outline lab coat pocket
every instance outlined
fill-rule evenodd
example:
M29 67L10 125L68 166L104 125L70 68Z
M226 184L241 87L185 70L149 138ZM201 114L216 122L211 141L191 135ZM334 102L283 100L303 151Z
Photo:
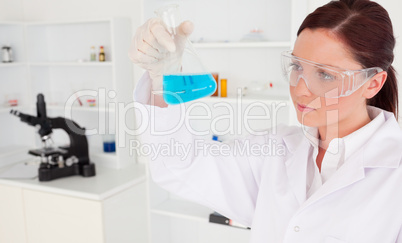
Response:
M324 243L347 243L349 242L336 238L331 236L327 236L325 239Z

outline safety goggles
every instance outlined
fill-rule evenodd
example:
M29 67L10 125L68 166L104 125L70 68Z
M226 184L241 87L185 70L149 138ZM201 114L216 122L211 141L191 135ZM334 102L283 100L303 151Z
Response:
M347 96L351 94L359 88L376 74L383 71L380 67L376 67L358 70L347 70L317 63L301 58L292 55L292 51L286 51L282 53L282 67L285 78L291 86L296 86L301 79L303 79L311 93L321 97L332 98L337 98Z

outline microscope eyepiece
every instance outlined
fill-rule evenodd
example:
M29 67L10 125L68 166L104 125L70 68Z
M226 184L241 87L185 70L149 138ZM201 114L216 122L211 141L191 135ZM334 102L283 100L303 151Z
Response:
M37 95L37 117L42 119L46 119L47 117L46 109L46 105L44 97L44 95L40 93L40 94Z
M20 114L20 112L16 110L10 110L10 114L17 116L21 115Z

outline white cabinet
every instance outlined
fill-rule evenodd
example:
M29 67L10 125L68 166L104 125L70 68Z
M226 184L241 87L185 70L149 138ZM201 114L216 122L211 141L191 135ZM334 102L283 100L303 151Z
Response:
M15 243L48 243L52 242L65 243L116 243L149 242L148 223L147 186L144 165L136 165L117 170L98 167L98 175L90 178L83 178L78 176L60 179L45 183L34 180L8 180L0 179L0 242Z
M52 22L0 23L0 45L10 44L13 48L15 55L15 62L11 64L0 64L0 117L2 121L0 147L15 145L37 146L41 146L34 128L18 122L17 118L9 115L8 111L12 108L34 115L36 111L36 94L44 93L49 117L62 116L72 119L87 130L91 160L97 164L113 168L122 168L134 162L133 158L129 154L127 143L130 137L127 133L128 128L125 124L133 124L133 110L123 109L132 101L133 79L132 65L127 55L131 37L131 24L129 19L121 18L112 18L95 20ZM116 153L103 153L103 134L111 134L115 136L116 144ZM105 62L94 61L90 63L90 50L93 45L98 53L100 45L104 47L106 58ZM53 139L56 145L64 145L69 142L67 136L61 131L55 129ZM15 107L7 107L6 101L15 95L19 100L19 105ZM127 119L119 119L119 115Z
M288 85L284 84L280 62L281 52L291 49L296 38L296 32L303 19L307 14L308 0L287 0L283 1L267 0L254 0L250 1L232 0L224 0L188 1L178 0L183 20L191 20L195 26L194 32L190 37L204 65L208 67L211 72L219 72L219 78L226 78L228 82L228 98L211 97L198 100L208 107L212 108L211 119L200 121L194 121L191 125L194 130L203 131L211 127L211 121L218 116L229 114L225 107L231 107L235 121L235 131L219 134L220 138L224 140L248 134L246 126L254 130L269 128L280 123L295 124L294 110L293 105L288 95L277 95L288 92ZM250 234L249 230L214 224L208 222L212 210L194 203L182 199L162 189L150 180L151 229L153 243L170 243L193 242L201 243L222 242L248 242ZM240 89L250 85L253 81L273 84L274 88L272 93L265 96L244 95L239 102L238 93ZM153 10L167 3L155 0L143 1L144 6L143 21L155 15ZM258 42L245 41L241 39L252 30L258 28L266 39ZM261 116L267 115L264 119L251 121L250 124L245 124L244 115ZM216 130L223 131L229 126L228 121L223 120L215 124ZM202 107L197 107L191 115L203 115L208 114ZM211 130L204 138L211 139ZM217 107L218 103L226 105ZM208 175L204 176L208 181Z
M28 242L48 243L55 242L105 242L104 237L102 219L102 206L100 202L46 193L30 190L24 190L23 196L24 198L24 206L26 217L26 226L28 238Z
M22 189L20 188L10 186L0 185L0 242L15 243L26 243L26 236L24 220L23 200Z
M144 199L146 195L145 183L136 186L102 201L89 200L78 198L29 190L24 190L24 209L26 217L26 226L28 238L28 243L51 243L55 242L62 243L86 243L90 242L103 243L111 243L118 242L122 243L141 242L147 242L148 238L146 204Z

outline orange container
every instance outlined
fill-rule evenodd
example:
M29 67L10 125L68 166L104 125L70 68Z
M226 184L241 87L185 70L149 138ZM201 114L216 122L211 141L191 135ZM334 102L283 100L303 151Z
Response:
M211 95L214 96L218 96L219 84L219 74L217 73L212 73L213 79L214 77L216 84L216 88L217 86L216 91Z
M220 96L223 97L227 97L227 79L221 79L220 82Z

